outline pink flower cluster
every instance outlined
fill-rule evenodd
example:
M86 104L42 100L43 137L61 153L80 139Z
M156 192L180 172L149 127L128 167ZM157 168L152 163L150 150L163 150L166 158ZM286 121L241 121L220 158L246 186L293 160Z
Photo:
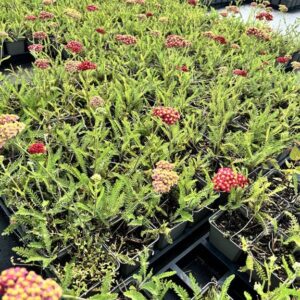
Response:
M191 42L188 41L182 37L178 35L169 35L166 40L165 42L165 46L168 48L182 48L191 46Z
M43 154L47 153L47 150L45 145L43 145L45 144L41 142L37 142L32 144L28 147L28 153L33 154Z
M37 31L39 32L34 32L33 34L33 38L41 40L46 39L48 37L47 33L46 33L42 31Z
M235 69L234 71L233 69L233 74L238 76L247 77L248 74L246 70L239 69Z
M137 39L134 36L130 35L123 35L119 34L117 35L116 35L115 39L120 42L127 45L132 45L137 43Z
M246 30L246 34L249 36L254 36L259 39L263 40L268 41L271 39L269 34L262 30L258 28L254 27L251 27Z
M204 32L204 34L203 35L211 39L212 39L217 42L221 44L225 44L224 45L228 43L225 37L221 35L215 35L213 32L209 31L208 32Z
M179 178L178 174L174 171L173 172L174 166L174 164L172 164L166 161L160 161L156 164L156 168L153 170L152 177L152 184L155 191L156 192L161 194L164 193L168 193L174 185L175 186L178 182Z
M175 109L171 107L167 107L160 106L153 108L152 113L153 115L158 117L165 123L169 125L172 125L176 123L180 118L180 113Z
M229 192L234 188L239 187L243 188L248 184L248 180L246 177L241 174L235 174L231 168L220 168L215 175L213 179L214 187L215 191Z
M187 0L187 2L189 5L196 6L198 2L197 0Z
M89 61L85 61L79 62L81 61L74 61L70 60L66 62L65 67L66 71L70 73L74 73L79 71L94 70L98 67L97 66L95 63Z
M273 15L270 13L266 11L262 11L264 12L261 12L256 15L256 19L261 20L272 21L273 19Z
M33 44L28 46L28 50L31 52L35 52L39 53L37 52L42 52L44 47L42 44Z
M43 278L32 271L28 272L25 268L15 267L17 268L11 268L2 272L0 276L0 293L3 295L2 300L12 300L29 299L52 300L59 300L62 296L62 289L56 282L51 279L44 280Z
M176 69L181 71L184 72L189 72L189 68L185 65L181 65L183 66L176 66Z
M34 64L34 65L40 69L44 70L50 67L50 61L47 59L37 59Z
M89 5L85 8L90 12L97 11L98 9L99 8L95 5Z
M56 16L54 14L46 11L41 11L39 15L39 19L44 20L52 19Z
M285 64L288 62L289 62L290 58L289 56L282 56L284 57L280 57L276 58L276 60L278 63Z
M77 54L83 51L84 47L83 46L80 42L76 41L69 41L65 46L66 49L72 52Z
M101 34L105 34L106 32L104 28L100 27L101 28L97 28L96 31L97 33Z

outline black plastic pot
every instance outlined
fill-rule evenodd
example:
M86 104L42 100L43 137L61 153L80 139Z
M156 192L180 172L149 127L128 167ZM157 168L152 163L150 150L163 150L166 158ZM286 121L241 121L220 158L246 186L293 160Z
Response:
M26 48L25 46L26 40L25 38L21 38L12 42L8 41L5 41L5 46L7 55L13 56L25 54L26 52Z
M234 242L221 231L216 224L216 222L224 213L224 211L217 211L209 220L210 226L209 239L210 243L215 247L222 253L230 260L234 262L238 261L238 260L241 256L243 253L242 249Z
M184 232L188 224L188 222L180 222L182 223L178 223L172 227L170 232L170 236L173 242L177 240ZM163 234L161 234L157 243L156 247L161 250L168 246L169 244L169 243L165 235Z
M205 207L198 210L193 211L193 222L190 222L188 223L189 227L194 226L200 222L210 214L212 214L213 210Z
M11 216L15 213L10 209L8 208L5 203L3 197L0 197L0 208L8 220L10 220ZM26 242L24 239L25 234L26 230L24 227L19 227L14 230L14 234L19 241L20 241L24 244L26 244ZM68 245L60 250L57 254L57 259L61 259L67 255L72 248L73 247L72 245ZM41 252L41 255L47 256L44 252Z

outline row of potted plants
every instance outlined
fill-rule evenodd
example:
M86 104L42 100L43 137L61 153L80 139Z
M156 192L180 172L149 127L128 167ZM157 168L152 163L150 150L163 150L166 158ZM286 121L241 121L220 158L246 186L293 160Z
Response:
M160 1L142 4L137 1L107 1L91 4L86 1L75 1L70 9L68 0L48 4L37 1L24 4L14 1L8 4L0 3L5 13L2 17L6 24L14 18L9 9L14 2L19 9L10 30L19 26L35 46L30 48L35 60L29 82L21 78L17 84L3 79L0 89L1 101L0 105L1 189L5 205L11 215L7 235L18 228L23 229L24 247L15 250L30 264L42 263L44 267L49 267L75 295L88 293L110 269L115 280L130 273L137 268L136 260L144 247L162 250L189 228L190 223L200 221L212 207L216 207L228 191L228 187L217 181L220 169L229 166L232 170L235 187L244 187L258 176L258 184L263 184L258 168L269 168L277 164L276 157L294 140L299 138L299 93L297 72L284 73L284 65L277 62L278 57L285 57L297 50L297 40L289 40L270 30L265 20L245 24L228 8L229 17L224 17L213 11L209 14L205 8L192 6L187 3ZM50 56L47 50L51 43L52 35L58 44L56 57ZM244 195L239 189L229 198L235 201ZM62 51L67 51L69 58L64 62ZM264 193L260 205L264 207Z

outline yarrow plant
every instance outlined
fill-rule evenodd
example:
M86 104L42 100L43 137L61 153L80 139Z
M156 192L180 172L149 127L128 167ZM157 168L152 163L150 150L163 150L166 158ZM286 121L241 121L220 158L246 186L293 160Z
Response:
M276 61L281 64L286 64L290 59L290 57L288 56L284 56L276 58Z
M33 34L33 38L40 40L43 40L47 38L48 36L48 34L42 31L37 31L39 32L34 32Z
M246 70L239 69L235 69L234 71L233 69L233 74L238 76L247 77L248 74Z
M133 45L137 43L137 39L134 36L130 35L123 35L119 34L117 35L116 35L115 39L120 42L126 45Z
M176 66L176 69L181 71L184 72L189 72L189 68L185 65L181 65L183 66Z
M261 20L272 21L273 19L273 15L270 13L266 11L262 11L264 12L261 12L256 15L256 19Z
M47 59L37 59L34 64L37 68L44 70L49 68L50 66L50 61Z
M96 29L96 32L103 35L104 33L105 35L106 31L103 27L100 27Z
M45 144L41 142L37 142L32 144L28 147L28 150L27 150L29 154L43 154L47 153L47 149L45 145L43 145Z
M153 170L152 175L152 184L155 191L156 192L160 194L167 193L171 190L171 188L177 184L179 179L179 178L178 174L174 171L173 172L174 166L175 165L166 161L160 161L156 164L156 168Z
M82 71L91 70L95 70L97 67L98 66L94 63L89 61L84 61L80 62L77 66L77 70Z
M249 36L254 36L259 39L266 41L269 41L271 38L269 34L263 30L260 29L255 27L250 27L246 30L246 34Z
M239 187L244 188L248 183L248 179L244 176L241 174L235 174L233 170L230 168L220 168L217 172L213 178L214 188L215 191L229 192L234 188Z
M105 102L103 98L99 96L93 96L90 100L90 106L95 109L99 107L100 107L104 106Z
M99 8L95 5L89 5L86 7L89 12L97 11L98 9Z
M19 133L25 129L25 124L21 122L18 121L19 117L15 115L0 115L0 149L11 139L17 135Z
M57 300L61 299L62 295L62 289L56 282L51 279L44 280L43 278L32 271L28 271L24 268L17 267L15 268L11 268L2 272L0 276L0 293L3 295L2 300L27 300L31 299L48 300Z
M152 114L157 117L158 117L165 123L169 125L172 125L176 123L180 118L180 113L175 109L171 107L167 107L159 106L152 109Z
M70 52L78 54L78 53L82 52L84 48L82 44L83 43L81 43L77 41L72 41L74 40L70 41L65 45L65 49L69 50Z
M30 52L34 52L38 53L43 51L44 46L41 44L33 44L28 46L28 49Z
M44 20L52 19L56 16L54 14L46 11L41 11L39 15L39 19Z
M166 38L165 45L168 48L183 48L191 46L191 42L188 41L182 37L178 35L170 35Z

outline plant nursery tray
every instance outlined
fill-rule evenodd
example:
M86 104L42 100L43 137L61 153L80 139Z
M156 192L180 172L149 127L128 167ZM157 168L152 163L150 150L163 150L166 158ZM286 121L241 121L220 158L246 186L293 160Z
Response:
M0 197L0 212L6 216L7 220L10 220L10 218L13 214L13 211L7 207L4 201L3 197ZM19 227L14 230L14 234L18 241L22 242L22 244L26 244L26 242L24 240L25 233L25 229L21 227ZM57 253L57 259L62 259L69 251L72 247L72 245L68 245L62 249ZM9 225L7 222L7 226Z

